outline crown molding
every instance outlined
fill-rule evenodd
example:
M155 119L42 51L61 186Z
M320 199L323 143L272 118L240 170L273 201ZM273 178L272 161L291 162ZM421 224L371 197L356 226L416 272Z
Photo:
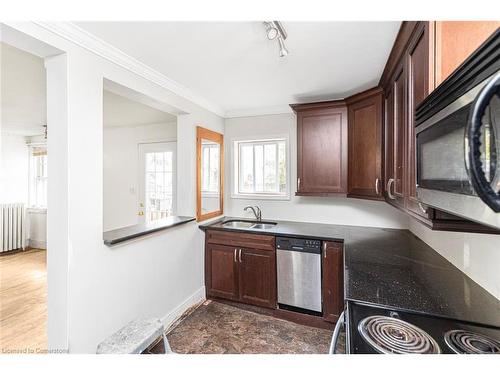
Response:
M152 68L125 53L119 49L74 24L70 22L33 22L37 25L79 46L121 67L151 81L185 99L190 101L209 111L214 113L221 117L225 117L226 114L222 107L194 93L189 89Z
M251 117L258 116L274 115L283 114L288 114L292 113L291 108L287 105L279 105L275 106L256 108L251 108L247 109L235 110L226 111L225 118Z

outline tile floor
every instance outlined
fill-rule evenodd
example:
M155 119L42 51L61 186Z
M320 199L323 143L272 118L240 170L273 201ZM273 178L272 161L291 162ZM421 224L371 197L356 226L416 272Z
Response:
M241 354L245 353L262 354L322 354L328 352L332 331L305 326L268 316L244 310L218 302L207 301L178 323L167 335L171 346L174 352L182 354ZM338 348L343 350L343 341Z

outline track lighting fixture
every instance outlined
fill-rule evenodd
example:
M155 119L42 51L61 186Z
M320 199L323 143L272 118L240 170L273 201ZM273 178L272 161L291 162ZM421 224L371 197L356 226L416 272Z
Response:
M287 56L289 52L286 47L284 41L287 37L287 34L281 22L277 21L265 21L264 23L266 30L266 37L270 40L278 39L279 47L279 53L280 57Z

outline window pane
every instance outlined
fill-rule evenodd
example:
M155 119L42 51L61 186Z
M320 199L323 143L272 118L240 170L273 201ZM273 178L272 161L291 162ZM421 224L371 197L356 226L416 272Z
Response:
M263 140L252 142L235 142L235 147L238 147L239 153L239 163L238 168L235 167L238 173L238 184L236 192L242 193L265 194L286 194L288 190L287 183L287 165L286 142L283 140Z
M277 166L276 153L276 144L266 144L264 147L264 157L265 161L264 166L264 191L269 192L277 192L277 181L276 170Z
M172 214L173 173L172 168L173 152L155 152L146 154L146 168L153 170L146 172L146 218L148 222L162 219Z
M155 170L158 171L162 171L164 168L164 153L160 152L156 152L158 153L155 153Z
M165 155L165 171L173 172L173 152L166 152Z
M209 150L208 146L203 148L202 156L203 160L202 161L202 190L205 191L209 190L209 177L210 179L209 172L210 161L209 154Z
M279 192L282 193L286 193L286 155L285 142L279 142L278 145L278 158L279 188Z
M146 171L149 172L154 172L155 170L155 154L153 153L147 153L146 156Z
M255 192L264 192L264 147L261 145L257 145L254 147L255 157Z
M219 188L219 145L210 147L210 180L209 191L214 192L218 192Z
M253 174L253 145L242 145L240 149L240 192L252 192L254 179Z

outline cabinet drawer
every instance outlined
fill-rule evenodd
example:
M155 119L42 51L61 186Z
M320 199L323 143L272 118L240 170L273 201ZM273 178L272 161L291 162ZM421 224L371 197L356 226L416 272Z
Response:
M225 245L235 247L242 247L265 250L274 251L275 249L275 240L273 236L245 233L210 230L206 232L207 243Z

